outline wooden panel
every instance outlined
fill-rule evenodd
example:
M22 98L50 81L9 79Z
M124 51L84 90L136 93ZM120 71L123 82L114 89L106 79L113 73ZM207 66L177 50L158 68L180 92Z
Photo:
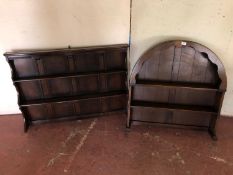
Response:
M122 90L126 89L126 79L127 81L126 73L122 73L118 74L111 74L107 75L106 80L107 88L109 91L113 90L111 91L116 90Z
M14 67L17 75L15 76L18 77L28 77L35 76L39 74L37 67L37 64L35 59L31 58L19 58L21 59L17 59L13 61L14 63Z
M141 69L140 69L138 74L137 75L138 79L141 80L141 79L146 80L157 80L158 78L158 72L160 59L160 55L161 51L157 51L152 54L154 55L150 55L149 59L145 62L143 64ZM154 66L151 66L152 65Z
M49 117L49 116L46 105L37 105L35 106L31 106L26 108L29 114L29 116L32 121L36 120L45 119Z
M29 115L30 120L34 121L39 120L50 119L55 118L57 117L54 112L55 112L54 109L54 104L44 104L40 105L36 105L25 107L24 107L28 113Z
M205 114L196 112L192 112L176 111L175 112L166 110L164 109L148 108L144 108L136 107L130 110L132 110L132 120L135 120L147 122L154 122L168 124L190 125L197 126L204 126L208 127L211 116L211 114ZM143 120L142 119L141 115L142 117L143 115Z
M29 81L31 82L17 83L17 84L22 92L21 97L25 100L33 100L41 98L43 98L43 91L41 85L39 81Z
M127 65L126 61L127 53L126 51L114 50L110 50L106 52L104 61L105 67L105 69L109 70L122 69L127 69Z
M175 100L171 103L184 104L193 105L197 105L202 106L200 105L207 106L214 106L216 102L215 97L216 99L216 92L212 91L200 91L192 89L193 90L187 89L182 89L176 88L175 93Z
M87 117L88 117L88 114L93 115L91 114L99 113L115 111L119 110L126 110L126 104L127 100L126 95L116 95L114 96L109 96L98 98L84 99L76 101L52 102L54 103L46 104L41 104L24 107L27 111L31 120L33 120L33 121L46 119L51 120L55 118L62 118L67 117L80 116L80 118Z
M149 122L153 122L168 123L170 122L169 115L169 111L168 111L164 109L148 108L134 107L136 108L131 108L131 119L134 120Z
M75 65L74 66L76 71L79 72L85 72L100 71L100 57L101 53L97 52L85 52L73 56L74 58Z
M73 103L72 102L69 102L65 103L55 103L53 104L55 116L56 118L63 117L67 117L75 115L75 111L73 105Z
M162 49L160 53L159 62L158 71L157 69L158 73L158 80L168 81L171 80L173 67L174 55L175 48L174 46L170 46L170 47Z
M172 111L184 111L197 112L201 112L215 114L217 113L217 110L212 106L200 106L196 105L180 104L161 103L154 102L142 101L132 101L131 104L132 107L140 107L151 108L166 109Z
M102 92L106 92L123 90L127 90L126 83L126 72L119 73L109 73L89 75L81 76L67 77L58 78L38 79L39 80L17 82L18 85L22 92L22 96L23 100L36 100L41 98L64 97L75 95L93 94Z
M160 86L156 86L150 85L152 86L146 85L148 86L137 86L133 87L133 91L132 100L148 101L155 102L163 103L182 104L193 105L197 105L202 106L200 105L209 106L214 106L214 105L216 101L215 99L216 95L216 91L211 91L199 89L200 90L186 88L178 87L174 87L164 86L166 87Z
M127 100L126 95L118 95L120 96L108 97L105 99L105 102L108 106L108 110L106 111L112 111L124 109L126 110L126 107L125 109L127 102Z
M186 112L176 111L175 113L174 111L173 118L174 118L173 121L175 123L187 125L204 126L208 127L212 116L211 114L203 113L194 113Z
M145 62L143 64L137 75L137 80L150 80L163 81L186 82L216 84L220 82L217 73L217 68L215 64L210 63L208 59L209 59L207 54L203 52L198 52L192 47L176 47L169 45L167 48L165 47L159 50L155 50L153 54L149 54L149 59Z
M154 86L148 87L150 86L145 87L141 86L137 86L133 88L132 100L150 101L156 102L167 103L168 103L169 97L169 88L157 87L152 87Z
M55 79L45 80L48 85L49 89L49 93L48 97L65 96L69 96L73 94L72 91L72 79L70 78L63 78L59 79L53 78Z
M100 99L86 99L88 100L83 100L80 102L79 103L80 109L80 113L82 114L86 114L97 113L102 112L101 109Z
M217 73L217 66L215 65L211 65L210 62L207 66L205 74L205 83L217 84L215 83L219 84L221 82L219 82L220 80Z
M180 62L178 77L177 81L185 82L189 81L189 83L192 77L193 68L195 56L196 51L195 53L195 50L191 47L183 47L182 50Z
M172 70L172 74L171 81L175 82L176 81L177 81L179 74L180 64L181 58L182 48L180 47L175 47L174 54L174 58Z
M196 52L195 55L195 57L193 65L191 81L194 82L196 82L201 83L199 82L206 83L211 83L207 81L209 80L207 79L206 81L205 76L206 70L208 69L207 66L210 65L209 61L207 59L203 58L202 54L198 52Z
M76 78L75 80L77 83L77 92L78 94L82 94L93 93L91 94L98 92L98 84L99 80L98 79L98 75L94 75L92 76L85 76Z
M68 61L66 57L62 55L51 55L49 56L45 56L41 57L42 62L43 66L43 75L52 75L56 74L69 73L69 68Z

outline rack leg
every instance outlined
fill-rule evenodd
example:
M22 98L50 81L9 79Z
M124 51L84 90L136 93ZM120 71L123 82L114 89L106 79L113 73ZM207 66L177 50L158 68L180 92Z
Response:
M27 132L30 125L30 122L28 121L24 118L24 132L26 133Z
M218 140L217 137L215 129L209 129L208 131L211 137L214 141L217 141Z
M209 125L208 131L211 137L214 141L217 141L217 137L215 128L216 124L217 116L213 115L211 118Z
M130 109L131 105L131 97L132 89L133 88L129 87L129 94L128 98L127 111L127 121L126 128L128 128L129 129L131 125L131 107Z
M130 119L129 121L128 119L126 126L126 128L130 129L131 125Z
M129 107L127 114L127 119L126 128L130 129L131 125L130 111L130 109Z

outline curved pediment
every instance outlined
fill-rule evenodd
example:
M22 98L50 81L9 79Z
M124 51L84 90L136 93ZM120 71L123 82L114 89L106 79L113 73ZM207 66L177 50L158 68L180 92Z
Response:
M170 82L191 83L208 85L226 91L226 76L224 67L220 60L216 55L216 54L206 47L200 44L194 42L188 41L169 41L167 42L161 43L153 47L147 51L140 57L132 71L130 82L131 85L136 83L136 81L149 81Z

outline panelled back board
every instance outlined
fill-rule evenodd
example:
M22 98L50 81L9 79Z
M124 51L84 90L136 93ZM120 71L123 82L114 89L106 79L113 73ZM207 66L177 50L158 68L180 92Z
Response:
M23 51L7 53L4 54L12 70L12 78L15 86L18 92L18 103L25 120L25 131L31 123L45 121L84 118L106 114L114 112L122 112L126 111L127 95L127 45L113 45L111 46L78 48L70 49L47 50L35 51Z
M130 84L128 110L128 116L127 125L129 128L131 123L145 122L165 124L187 125L208 128L209 132L214 139L216 139L215 128L216 120L220 113L223 97L226 90L226 77L224 67L216 55L206 47L194 42L186 41L171 41L162 43L148 50L138 61L133 69L130 79Z

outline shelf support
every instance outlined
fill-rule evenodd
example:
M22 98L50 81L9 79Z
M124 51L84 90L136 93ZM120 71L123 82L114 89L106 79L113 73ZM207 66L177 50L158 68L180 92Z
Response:
M127 122L126 127L129 128L130 128L131 124L131 100L132 88L130 85L129 90L128 102L127 113Z
M24 133L26 133L28 131L30 124L31 123L24 118Z
M26 110L24 108L20 107L19 109L21 110L24 122L24 132L26 133L28 130L31 123L30 119L28 118L28 114Z
M210 120L208 131L211 137L214 141L217 141L218 140L217 137L215 128L216 124L217 116L216 115L212 115L211 119Z

